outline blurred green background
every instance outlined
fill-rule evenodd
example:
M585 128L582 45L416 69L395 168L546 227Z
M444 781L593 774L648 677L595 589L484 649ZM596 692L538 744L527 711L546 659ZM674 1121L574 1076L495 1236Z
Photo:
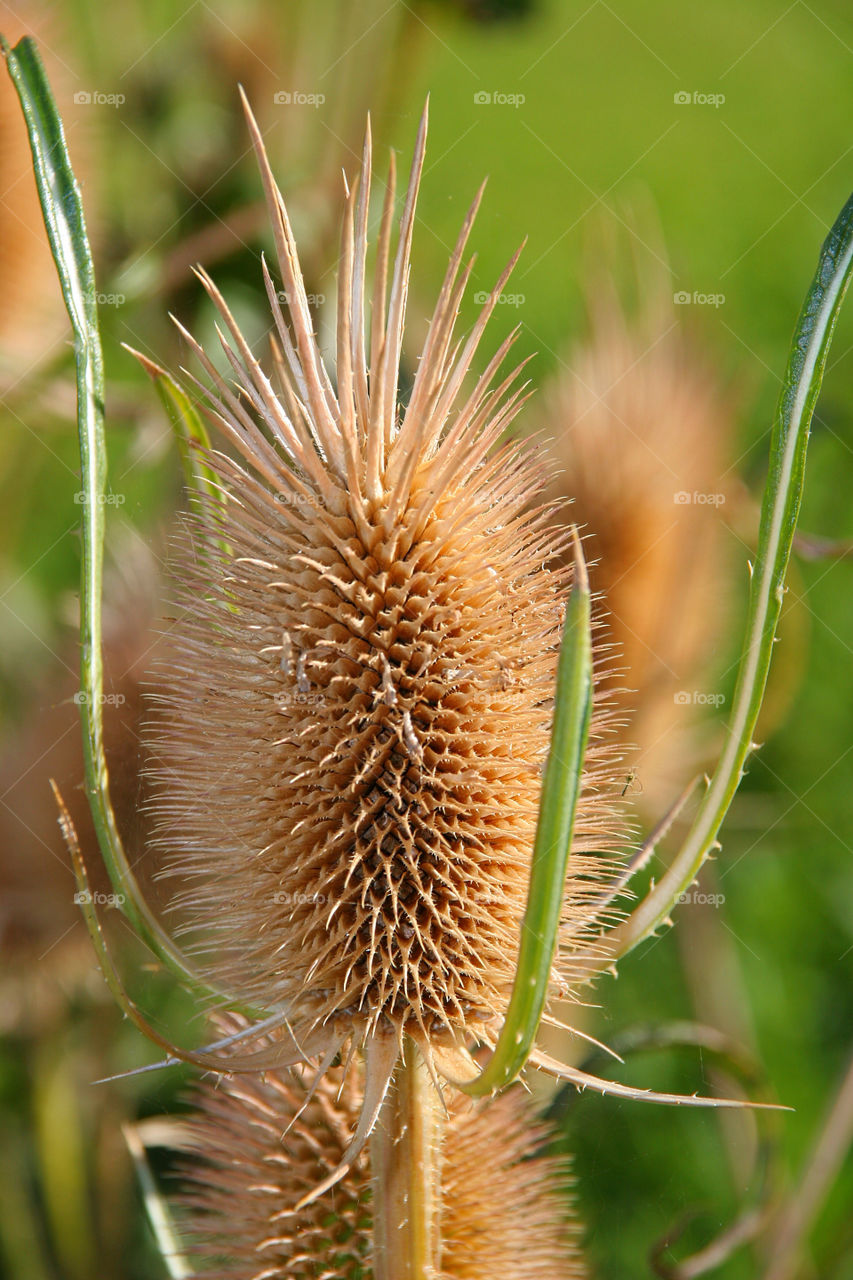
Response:
M639 271L692 298L674 311L734 406L726 482L758 494L789 337L825 234L853 186L853 11L839 0L686 6L660 0L637 4L584 0L252 3L69 0L57 5L0 4L0 27L11 39L34 29L55 85L88 210L102 293L111 461L114 630L134 665L171 519L182 495L177 460L150 386L122 342L177 368L184 356L166 314L171 309L204 341L214 330L190 265L208 264L252 337L266 330L257 254L268 242L235 84L247 85L306 253L309 288L331 301L341 166L354 173L366 109L371 109L380 158L394 145L406 165L424 98L430 92L430 138L414 248L410 362L464 213L483 175L490 180L473 242L478 254L471 291L488 290L522 237L528 242L511 285L516 304L497 307L491 343L520 323L519 350L539 385L564 371L569 343L585 332L584 299L591 273L628 249ZM179 1073L92 1087L93 1078L151 1060L152 1051L113 1010L75 921L72 879L57 852L48 773L74 787L75 597L79 567L72 362L56 286L35 251L27 286L14 279L35 233L8 102L0 142L0 198L6 218L0 265L7 271L0 446L0 699L4 734L0 1026L0 1275L23 1279L162 1276L118 1131L119 1118L158 1114L177 1102ZM764 1087L794 1109L769 1126L773 1191L793 1195L853 1051L853 596L849 561L801 558L793 570L766 746L750 765L707 885L726 899L717 912L684 904L666 935L642 947L596 989L593 1032L614 1041L627 1029L720 1017L760 1062ZM765 1192L749 1162L750 1122L585 1096L552 1103L574 1163L592 1273L606 1280L655 1274L649 1255L663 1236L688 1222L668 1261L708 1242ZM853 537L853 311L842 314L813 434L802 529L840 543ZM847 1158L821 1207L797 1276L853 1278L853 1163ZM637 1084L705 1092L714 1079L701 1051L633 1052L624 1066L595 1064ZM736 600L745 596L752 524L720 514ZM187 1010L158 975L133 984L177 1035ZM711 1273L730 1280L762 1275L761 1248L737 1250ZM717 651L716 686L730 691L738 618Z

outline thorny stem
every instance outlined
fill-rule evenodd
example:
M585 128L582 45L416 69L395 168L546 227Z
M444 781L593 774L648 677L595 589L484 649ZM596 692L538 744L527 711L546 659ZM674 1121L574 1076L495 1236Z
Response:
M26 36L12 49L0 34L0 49L19 97L30 140L35 178L48 239L74 336L77 389L77 416L81 466L81 491L77 499L81 508L82 558L80 611L81 688L77 696L83 729L83 748L87 795L98 841L121 911L159 958L193 984L197 976L144 900L122 842L111 801L103 731L104 678L102 648L102 596L107 460L104 418L105 376L98 322L94 269L79 189L67 151L63 125L34 41Z
M667 921L673 905L694 880L710 851L715 847L719 830L743 775L748 756L755 747L753 736L762 701L785 588L785 578L802 496L806 451L811 420L822 380L835 323L853 272L853 195L839 215L822 248L818 268L797 323L771 438L770 469L763 499L757 558L752 577L746 632L724 749L688 834L664 876L626 920L608 935L608 952L618 960Z
M376 1280L437 1280L439 1272L440 1237L439 1233L441 1102L418 1046L407 1036L403 1054L382 1107L370 1143L373 1201L373 1275Z

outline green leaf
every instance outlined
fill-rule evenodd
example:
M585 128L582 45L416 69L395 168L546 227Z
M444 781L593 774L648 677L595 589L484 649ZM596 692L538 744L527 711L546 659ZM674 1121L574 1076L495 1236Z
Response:
M579 539L575 530L575 578L568 601L558 666L554 713L548 759L544 775L526 908L522 928L516 974L504 1024L491 1059L478 1078L461 1086L470 1095L481 1096L506 1086L517 1076L527 1061L544 1011L558 937L566 876L592 708L592 667L590 591Z
M199 504L203 514L213 505L214 509L224 505L225 496L215 472L206 462L205 455L211 448L210 438L201 416L185 390L160 365L127 344L123 344L126 350L135 357L152 380L175 434L186 483L192 497L211 500Z
M0 44L22 107L28 131L39 198L50 245L73 330L77 383L77 416L81 460L82 568L80 612L81 688L78 698L82 723L87 794L101 851L122 911L154 952L170 967L195 982L195 975L145 902L124 851L111 804L103 735L103 677L101 612L107 459L104 428L104 369L98 324L94 270L79 190L68 155L62 123L34 41L27 36L12 49L1 35Z
M125 1124L122 1131L135 1168L143 1199L148 1220L161 1255L167 1267L170 1280L186 1280L194 1274L183 1256L181 1243L167 1200L161 1193L148 1160L146 1147L142 1135L142 1126Z

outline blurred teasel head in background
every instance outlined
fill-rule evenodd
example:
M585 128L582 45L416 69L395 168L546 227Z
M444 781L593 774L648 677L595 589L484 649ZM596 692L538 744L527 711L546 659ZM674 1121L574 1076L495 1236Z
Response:
M576 519L588 533L592 583L602 594L616 656L608 684L622 713L621 723L636 752L636 781L625 781L644 809L657 813L705 762L710 747L683 704L705 676L731 622L733 585L728 559L726 526L738 495L729 471L736 406L685 327L668 270L627 267L611 245L608 274L598 268L587 281L588 332L565 350L561 371L552 378L531 410L531 424L547 426L555 471L547 492L555 503L555 520Z

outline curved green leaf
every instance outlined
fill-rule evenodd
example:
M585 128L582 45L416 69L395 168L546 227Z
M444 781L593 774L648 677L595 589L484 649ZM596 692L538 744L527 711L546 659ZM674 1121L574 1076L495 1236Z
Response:
M192 497L206 497L218 505L224 502L224 494L215 473L205 462L204 452L211 449L210 438L201 416L187 393L164 368L126 343L123 347L137 359L152 381L174 431L187 487Z
M69 160L62 123L34 41L26 36L13 48L0 36L0 46L19 97L28 131L39 198L49 241L73 331L77 381L78 434L81 459L82 569L80 610L81 688L78 698L82 723L87 795L101 851L122 911L154 952L174 970L195 983L197 979L144 900L124 850L111 804L103 735L103 676L101 612L107 459L104 428L104 370L98 323L94 271L79 188Z
M545 1007L557 943L564 889L592 707L592 677L591 618L589 583L578 537L575 530L575 578L568 602L558 665L554 713L548 759L545 770L533 854L528 897L523 923L516 974L504 1024L491 1060L477 1078L460 1086L468 1093L478 1097L504 1087L515 1078L527 1062Z

